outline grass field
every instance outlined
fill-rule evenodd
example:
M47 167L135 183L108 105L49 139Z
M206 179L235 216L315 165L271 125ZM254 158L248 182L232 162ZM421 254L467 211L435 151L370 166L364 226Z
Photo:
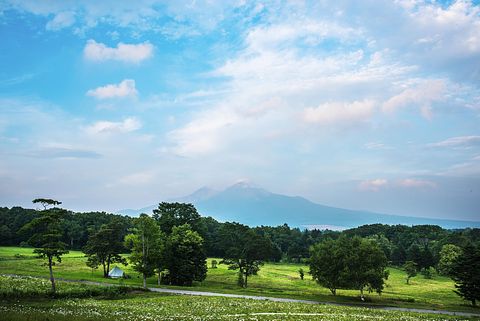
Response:
M301 266L307 272L309 267L296 264L265 264L257 276L251 277L248 289L241 289L236 284L236 272L229 270L224 265L220 265L215 269L209 269L206 280L189 288L194 290L284 297L322 301L348 303L360 303L358 291L339 290L337 296L332 296L328 290L319 286L307 275L303 281L299 279L298 270ZM433 279L428 280L420 276L411 279L410 284L406 285L404 272L394 268L390 268L390 276L386 283L386 287L382 295L372 294L368 296L367 301L371 304L465 311L480 313L480 309L472 308L453 292L454 284L450 279L435 275ZM81 252L73 251L64 256L62 262L54 268L56 277L68 279L100 281L98 282L123 283L129 285L141 285L141 279L137 273L132 270L130 266L119 266L133 278L124 280L109 280L102 278L102 274L99 270L92 272L85 264L85 258ZM15 247L0 247L0 273L39 276L48 276L48 270L40 259L36 259L31 249ZM149 278L149 286L156 286L156 278Z
M0 277L1 286L0 291L1 297L10 299L0 300L0 319L14 321L66 320L70 321L99 320L253 320L329 320L333 321L370 320L410 321L417 320L475 320L473 318L394 311L387 311L363 308L317 305L226 298L185 296L174 296L155 293L130 292L125 294L119 294L113 299L106 295L101 295L94 298L78 298L74 296L93 292L97 289L106 288L99 286L88 286L76 283L58 282L59 295L71 295L67 298L52 300L43 296L48 293L48 281L30 277ZM27 299L19 300L10 300L18 294L22 295ZM36 299L30 297L38 294ZM119 287L107 287L113 289Z

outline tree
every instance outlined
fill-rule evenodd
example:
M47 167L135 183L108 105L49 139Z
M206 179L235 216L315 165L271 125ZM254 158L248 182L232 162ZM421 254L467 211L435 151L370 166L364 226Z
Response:
M456 259L451 271L452 278L455 282L456 293L463 298L471 302L473 306L476 306L476 301L480 299L480 247L471 245L468 245L463 251L461 255Z
M265 237L257 234L247 226L237 223L225 223L221 228L219 232L220 246L223 250L224 254L221 264L227 264L230 270L238 270L238 284L245 288L248 286L248 277L257 274L265 260L269 258L272 246L271 242Z
M91 268L92 273L93 275L93 271L97 269L100 264L100 262L98 260L97 256L90 256L87 258L86 265Z
M422 253L421 249L419 245L415 243L413 243L407 250L407 259L408 261L412 261L416 263L418 268L421 269L422 267L421 263L422 261Z
M80 225L75 221L72 219L68 220L70 221L65 221L63 227L66 233L66 235L70 241L70 249L74 249L74 241L78 240L82 236L83 232Z
M98 231L91 234L83 251L89 259L98 261L103 266L103 275L106 279L110 270L110 265L114 263L119 263L127 265L127 260L120 255L124 250L123 235L123 227L121 223L118 219L114 219L109 223L102 226ZM90 259L93 255L95 258Z
M211 267L212 269L216 269L217 267L217 263L218 265L217 259L216 261L215 259L211 261Z
M363 292L365 287L370 292L375 291L379 294L383 291L384 285L384 280L388 278L388 271L386 271L387 263L387 259L384 252L376 242L358 237L354 237L351 241L351 251L347 257L348 261L347 263L348 269L349 288L357 289L360 291L362 300L364 299Z
M165 243L164 260L163 259L164 267L169 271L168 280L170 284L177 285L192 285L193 281L202 281L206 278L207 268L206 257L203 246L203 240L199 234L191 229L189 224L185 224L180 226L174 226L171 233L167 238Z
M402 244L400 244L398 245L393 247L393 249L391 253L391 258L392 264L396 266L400 266L404 264L406 260L407 254L405 249Z
M428 270L436 264L435 258L428 244L425 244L420 253L420 262L418 262L419 266L419 268L424 270L424 271Z
M409 284L409 279L416 276L417 274L417 265L415 262L411 261L406 261L403 267L404 267L404 269L407 274L406 283Z
M440 255L440 259L437 267L439 272L444 275L450 276L455 262L462 252L461 248L455 245L451 244L447 244L443 245L439 255Z
M44 207L44 211L45 210L50 206L52 206L54 207L63 203L61 202L56 200L43 198L37 198L32 201L34 204L39 203Z
M329 289L335 297L337 289L347 286L346 281L345 268L345 264L347 253L340 247L338 242L330 239L313 245L310 250L310 272L314 280L320 285Z
M297 271L299 272L299 277L300 275L301 280L304 280L304 272L303 268L301 268Z
M133 249L129 259L133 266L134 270L142 274L143 278L143 287L146 288L146 281L147 277L153 276L158 263L161 259L162 248L163 248L161 231L155 220L145 214L141 214L135 224L135 227L132 234L128 234L125 238L125 243L128 248Z
M362 300L365 287L370 291L374 290L380 294L384 286L384 279L388 278L388 274L386 270L387 260L384 253L376 243L356 236L352 238L342 236L336 240L326 240L315 245L311 248L310 271L314 280L321 285L328 288L336 296L336 290L340 288L349 289L356 289L360 290Z
M47 209L49 205L59 205L61 202L49 199L35 199L33 203L41 202L44 206L44 210L40 211L40 216L34 219L22 227L22 232L33 232L33 233L27 242L35 248L34 253L38 254L39 258L47 259L49 269L52 292L55 293L56 289L55 281L52 268L55 264L55 260L61 263L61 256L68 253L65 243L61 241L63 235L61 228L62 221L66 213L65 209L55 208Z
M200 228L200 216L197 211L193 204L179 203L178 202L172 203L163 202L159 204L158 208L153 210L153 217L159 225L162 232L168 235L172 232L173 227L178 226L185 224L189 224L192 230L199 232Z

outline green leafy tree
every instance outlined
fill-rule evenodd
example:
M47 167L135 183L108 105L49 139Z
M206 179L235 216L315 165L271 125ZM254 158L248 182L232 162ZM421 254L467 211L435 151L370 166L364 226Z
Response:
M80 239L83 234L83 232L81 227L77 222L72 219L69 220L64 222L64 226L63 227L70 242L70 249L74 249L74 242L79 239Z
M63 203L61 202L56 200L44 198L38 198L31 201L35 204L41 204L44 208L44 210L48 209L49 206L56 207L54 206L60 205Z
M243 287L247 288L249 276L256 275L264 263L270 256L272 245L270 241L265 237L257 234L247 226L237 223L225 223L221 228L219 232L220 244L224 253L223 260L219 263L226 264L230 270L238 270L238 284Z
M366 288L370 291L375 291L380 294L384 286L384 279L388 278L388 274L386 270L387 264L387 260L384 253L376 243L368 240L357 237L349 238L345 236L341 236L338 240L326 240L311 247L310 269L313 279L323 286L328 288L334 296L336 294L336 290L340 288L349 289L359 289L363 300L363 290Z
M334 296L338 288L347 287L345 263L347 259L348 253L341 248L338 241L332 240L330 239L313 245L310 250L310 272L314 280L320 285L329 289Z
M199 232L200 228L200 216L197 211L193 204L179 203L177 202L173 203L163 202L159 204L158 208L153 210L153 217L157 222L161 228L162 232L168 235L172 232L173 227L178 226L185 224L189 224L192 230Z
M409 283L410 278L415 277L417 274L417 265L415 262L411 261L406 261L403 267L407 275L406 282L408 285Z
M456 293L463 298L471 302L473 306L476 306L476 301L480 299L480 247L471 245L468 245L463 251L461 255L456 259L451 272L452 277L455 282Z
M163 265L169 271L168 280L170 284L177 285L192 285L193 281L204 281L207 271L207 264L203 246L203 238L195 231L191 230L189 223L179 226L173 226L171 234L166 238Z
M156 223L154 219L145 214L141 214L135 223L135 226L132 234L128 234L125 238L125 245L132 250L129 260L132 265L134 270L142 274L143 278L143 287L146 288L146 281L147 277L153 276L160 260L161 260L161 254L163 249L162 234L159 227Z
M91 269L92 275L94 271L95 270L99 268L100 262L98 260L97 256L90 256L87 258L86 265Z
M421 263L422 263L422 252L420 247L417 243L413 243L407 250L407 259L408 261L412 261L416 263L418 268L420 269L423 267Z
M454 244L446 244L443 245L439 255L440 255L440 259L437 268L440 273L444 275L450 276L454 265L457 259L462 253L462 249Z
M53 273L53 266L55 265L55 261L61 262L61 256L68 253L65 243L61 241L63 233L62 232L61 225L66 213L65 209L55 208L48 208L48 206L55 206L62 203L58 201L49 199L35 199L33 203L42 203L44 210L40 211L39 216L22 227L21 231L32 233L28 241L31 246L35 247L34 252L41 258L47 259L47 263L49 270L52 292L55 293L56 289L55 279Z
M118 219L114 219L109 223L102 226L97 232L93 232L90 236L83 251L89 259L98 261L103 266L103 275L106 279L110 270L110 265L114 263L119 263L127 265L127 260L120 255L124 250L123 229L124 227ZM90 259L92 256L96 257Z
M348 279L349 287L360 290L362 301L364 298L363 292L366 287L369 292L375 291L379 294L383 291L384 285L384 280L388 278L387 263L387 259L384 252L380 247L376 241L355 237L349 241L351 248L348 257L347 255Z
M402 244L398 244L398 245L393 247L391 254L391 260L393 265L397 266L401 266L406 262L407 254L406 250L405 249Z
M211 261L211 267L212 269L216 269L217 267L217 263L218 265L217 259L216 261L215 259Z

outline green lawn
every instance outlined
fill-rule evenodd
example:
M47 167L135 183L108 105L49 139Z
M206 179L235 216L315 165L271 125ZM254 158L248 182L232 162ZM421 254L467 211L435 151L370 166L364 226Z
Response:
M236 284L236 272L227 269L226 265L220 265L215 269L209 269L206 280L187 289L208 291L295 298L323 301L361 304L358 291L339 290L336 297L332 296L328 290L319 286L306 274L304 281L300 280L298 273L300 266L308 272L308 266L294 264L265 264L257 276L250 277L248 289L241 289ZM450 279L436 275L430 280L424 279L423 276L418 276L410 280L410 285L406 285L404 272L394 268L390 268L390 275L383 294L379 296L373 293L368 296L367 301L372 304L439 309L480 312L480 309L468 308L468 303L464 301L453 292L454 284ZM68 279L83 280L89 280L113 283L122 283L132 285L141 285L141 277L129 267L119 266L133 278L119 281L104 279L100 270L92 272L85 264L85 259L82 253L77 251L71 251L68 255L64 256L62 262L54 267L56 277ZM34 257L32 249L13 247L0 247L0 273L7 274L16 274L36 276L48 276L48 270L43 261ZM152 277L148 281L150 286L156 286L156 278Z

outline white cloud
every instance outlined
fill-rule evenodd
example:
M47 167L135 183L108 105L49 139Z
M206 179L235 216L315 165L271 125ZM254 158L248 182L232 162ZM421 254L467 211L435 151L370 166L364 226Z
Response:
M138 63L153 56L153 52L154 48L152 44L146 42L139 44L129 44L119 43L117 47L111 48L102 43L97 43L95 40L89 39L84 49L84 57L88 60L99 62L110 60L132 63Z
M448 148L446 147L455 148L470 148L473 146L480 146L480 136L458 136L456 137L452 137L442 141L435 143L429 145L429 146L434 147L443 147Z
M247 34L246 41L249 46L249 50L254 52L278 49L299 41L311 45L317 44L323 40L328 39L339 39L342 41L350 40L354 37L358 37L361 33L358 29L342 26L334 22L309 20L305 20L300 22L278 24L269 26L264 26L256 27Z
M234 123L238 121L238 116L226 109L220 109L213 111L206 111L196 116L198 117L184 126L169 133L169 138L174 142L175 146L173 149L174 153L183 156L193 156L207 154L216 151L221 147L225 137L223 132Z
M91 135L105 134L116 133L125 133L135 131L141 128L141 122L137 119L133 117L129 117L131 118L127 118L121 122L99 121L86 128L86 132Z
M46 30L52 31L56 31L70 26L74 24L75 22L75 15L73 12L69 11L64 11L56 14L53 19L46 23Z
M384 103L382 108L384 112L392 113L401 108L412 106L419 109L424 117L430 119L432 115L431 106L433 102L441 100L444 96L446 88L446 83L442 80L427 80L413 87L405 89L400 93L390 98Z
M118 84L111 84L87 91L86 95L94 97L97 99L122 98L129 97L135 97L138 93L135 86L135 80L130 79L126 79Z
M409 188L435 188L437 185L433 182L426 180L417 179L409 178L405 178L407 179L403 179L398 182L399 186Z
M384 150L391 149L393 148L383 143L377 142L369 142L365 144L364 143L364 148L370 150Z
M311 123L326 124L349 123L354 123L368 120L372 115L375 109L375 103L370 100L366 100L362 101L355 101L351 103L345 103L335 102L322 104L315 108L308 108L303 111L303 119L307 122Z
M376 178L378 179L365 180L361 182L360 182L359 186L358 186L360 190L369 191L374 191L374 192L378 191L382 188L386 187L388 184L388 180L386 179Z

